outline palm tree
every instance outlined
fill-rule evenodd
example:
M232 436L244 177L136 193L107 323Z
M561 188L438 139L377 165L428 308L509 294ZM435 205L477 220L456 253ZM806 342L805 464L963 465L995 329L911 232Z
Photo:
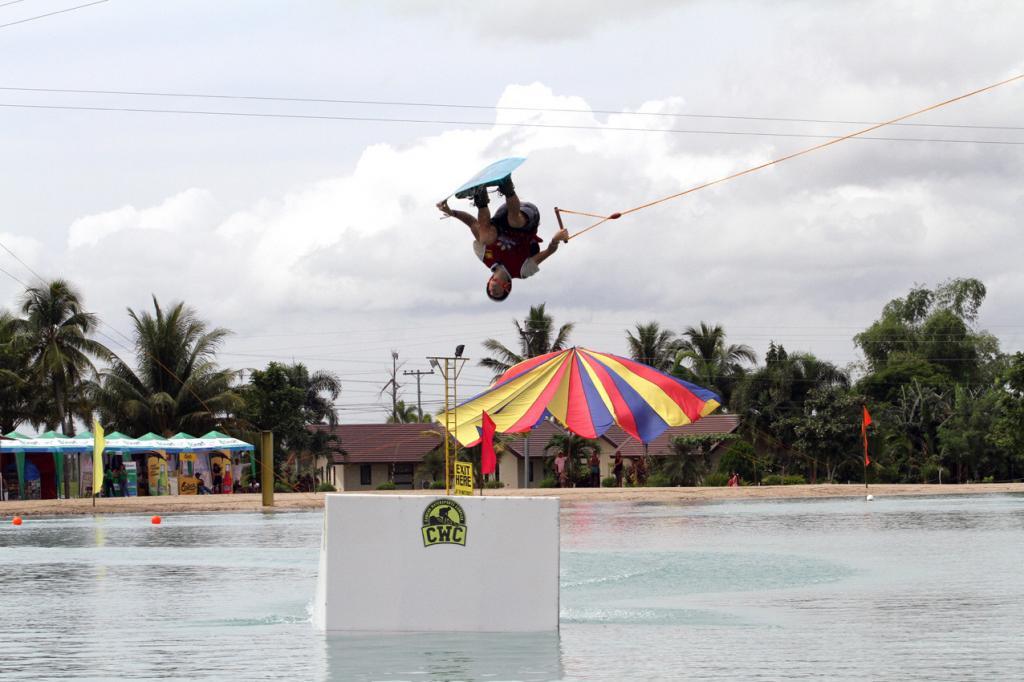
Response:
M337 413L334 404L341 392L340 378L334 373L324 370L318 370L311 373L302 362L283 367L290 386L302 390L304 394L302 410L304 424L328 423L331 427L337 423ZM318 473L323 474L326 481L326 471L317 471L317 460L328 453L330 442L337 439L326 432L318 431L309 438L306 449L310 457L309 480L313 481ZM298 471L303 471L303 457L304 453L300 451L297 458Z
M484 348L492 352L495 356L481 360L479 364L492 370L496 378L513 366L524 360L551 352L565 349L568 344L568 338L574 327L573 323L562 324L552 339L555 327L553 318L545 312L545 304L531 307L527 317L522 325L518 320L514 321L519 338L519 352L516 353L495 339L488 339L483 342Z
M38 406L39 396L34 383L28 380L30 373L29 356L27 350L17 337L17 319L7 311L1 311L0 316L0 431L5 433L15 430L22 422L33 421L34 409Z
M650 366L662 371L668 371L672 367L675 354L678 347L678 342L675 338L675 333L666 329L661 329L657 321L644 324L636 323L637 336L626 330L631 359Z
M721 325L712 326L702 321L699 328L687 327L682 336L671 372L676 375L717 392L722 398L723 405L728 405L734 388L737 382L746 372L743 362L756 363L756 356L752 348L746 345L726 344L725 331Z
M48 393L52 403L46 405L39 420L50 429L60 427L67 436L75 433L73 413L69 408L69 397L85 380L87 374L96 371L91 358L107 360L115 357L105 346L89 337L99 324L97 316L84 310L80 293L67 281L58 279L42 285L27 288L22 299L21 311L25 318L12 321L19 344L27 349L31 375Z
M600 451L600 445L597 440L582 437L573 433L560 434L556 433L549 440L544 448L545 454L553 450L557 456L557 452L565 452L567 457L566 466L566 476L568 481L573 484L578 480L580 470L587 471L586 464L592 454Z
M326 422L332 426L337 423L337 414L334 404L341 392L341 382L337 374L324 370L318 370L311 373L301 362L284 367L290 385L303 390L305 396L303 406L304 419L306 424L314 424Z
M421 420L417 406L411 404L407 404L401 400L397 400L394 413L392 413L390 409L386 423L429 423L433 422L433 417L428 413L423 413Z
M101 372L95 395L102 420L117 429L133 433L153 432L167 436L181 430L202 433L217 426L220 416L237 410L242 404L241 398L231 389L231 382L239 375L236 371L218 369L214 361L216 351L230 332L222 328L209 329L192 308L179 301L165 311L153 296L154 313L127 310L134 324L137 372L119 358L113 358L109 368Z
M683 438L674 438L671 442L670 455L663 460L660 472L671 480L672 485L691 486L700 485L709 469L707 450L709 444L705 442L695 442L691 439Z

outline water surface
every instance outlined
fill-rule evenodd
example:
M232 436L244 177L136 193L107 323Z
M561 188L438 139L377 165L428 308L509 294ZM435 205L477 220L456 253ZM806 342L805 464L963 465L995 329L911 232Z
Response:
M1024 668L1024 496L999 496L734 502L695 505L579 503L562 511L561 632L557 635L464 635L323 636L309 622L322 517L319 512L169 515L156 527L144 516L109 516L27 520L22 527L0 526L0 680L68 679L523 680L768 679L1016 679Z

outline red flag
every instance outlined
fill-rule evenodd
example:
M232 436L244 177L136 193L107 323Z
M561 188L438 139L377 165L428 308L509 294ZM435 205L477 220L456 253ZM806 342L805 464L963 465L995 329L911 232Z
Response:
M864 457L865 467L869 466L871 462L868 450L868 443L867 428L872 422L871 417L866 407L862 405L863 410L862 427L862 435L864 447Z
M494 448L493 439L495 431L495 424L485 410L482 414L481 447L481 474L494 474L496 466L496 456Z

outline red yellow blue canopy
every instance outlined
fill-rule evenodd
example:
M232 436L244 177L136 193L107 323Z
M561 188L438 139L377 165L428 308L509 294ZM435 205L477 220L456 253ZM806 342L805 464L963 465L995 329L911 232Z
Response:
M639 440L649 443L669 427L690 424L720 407L720 398L712 392L638 362L610 354L575 347L529 359L510 368L486 391L460 404L453 411L456 427L454 435L463 446L479 441L482 414L485 410L495 422L497 431L503 433L527 432L548 415L570 431L582 437L593 438L600 436L614 423ZM445 424L446 413L438 416L438 423Z

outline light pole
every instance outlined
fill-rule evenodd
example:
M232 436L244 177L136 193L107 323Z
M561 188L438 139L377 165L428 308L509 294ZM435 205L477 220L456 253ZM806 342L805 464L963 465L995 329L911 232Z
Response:
M457 379L467 359L462 357L465 346L460 343L455 350L454 356L444 357L428 356L427 360L432 368L437 369L444 379L444 420L445 482L446 494L450 494L450 488L451 459L457 452L457 439L454 453L451 442L454 438L458 423L457 416Z

